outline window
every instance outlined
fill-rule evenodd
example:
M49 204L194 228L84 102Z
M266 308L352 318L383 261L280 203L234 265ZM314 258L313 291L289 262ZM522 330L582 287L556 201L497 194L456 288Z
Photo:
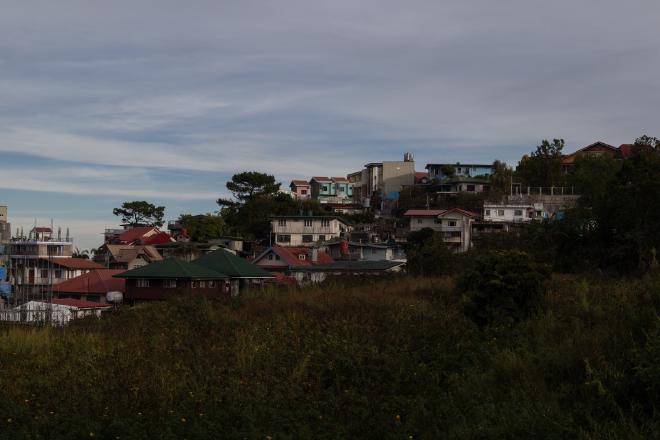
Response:
M524 214L523 213L522 209L515 209L514 212L514 216L519 217L520 217Z
M434 224L442 224L442 221L440 219L436 218L434 220Z
M215 288L216 286L216 281L208 281L207 284L208 287L211 288Z
M377 250L376 248L372 248L371 250L371 254L373 255L377 254Z
M466 185L467 187L467 191L470 192L475 192L475 185L473 184L468 184Z
M278 261L280 260L280 256L279 255L275 255L275 260Z
M345 190L343 186L338 186L337 189L338 192L344 192Z
M502 217L504 216L504 210L497 210L497 216Z
M422 220L420 217L418 220L417 218L417 223L420 224L422 224Z
M282 243L290 243L291 239L291 236L289 235L277 235L277 237L276 241Z
M177 283L176 280L164 280L163 283L163 288L175 288L177 287Z
M268 255L268 260L272 260L271 261L273 260L273 255L272 253Z
M321 226L324 227L329 227L330 225L330 220L328 219L322 219L321 222Z
M145 279L137 279L136 282L136 287L149 287L149 280Z
M204 281L192 281L192 288L205 288L206 286L206 282Z
M324 235L319 235L319 241L324 241L326 240L326 236Z
M457 223L455 220L450 220L447 222L448 226L453 227L455 227Z
M307 227L311 227L312 225L312 220L310 219L305 219L304 222L304 226Z
M323 185L322 187L322 191L324 192L328 192L328 185Z
M42 269L40 272L40 277L44 279L47 279L49 277L49 273L47 269Z
M309 234L306 234L302 236L302 239L303 243L310 243L314 241L313 239L313 235Z
M306 255L304 254L299 254L298 258L300 259L298 260L304 261L306 259Z
M61 279L63 277L63 273L61 269L56 269L55 272L54 277L58 279Z
M490 216L491 214L491 213L490 209L486 209L488 210L485 210L485 216Z
M305 195L307 194L307 190L305 189L303 189L300 191L301 195Z
M278 222L278 226L286 226L286 219L279 219Z

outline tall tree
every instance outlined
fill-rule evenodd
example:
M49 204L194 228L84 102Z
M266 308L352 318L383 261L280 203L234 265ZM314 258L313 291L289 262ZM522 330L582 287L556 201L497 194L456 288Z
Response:
M646 135L642 135L635 140L635 145L640 145L649 146L657 150L660 150L660 140L656 137L651 137Z
M565 177L562 168L562 151L564 147L564 139L553 139L553 141L543 140L531 154L531 156L524 156L520 162L516 171L516 175L526 186L539 187L560 186L564 184Z
M145 201L133 201L131 202L124 202L120 208L113 209L113 214L121 217L122 223L134 226L138 225L161 226L164 224L164 216L165 206L156 206Z
M272 195L277 193L280 189L281 183L277 182L273 175L252 171L248 171L233 175L231 181L227 182L226 187L232 194L238 203L243 203L255 197ZM237 202L224 199L218 199L218 204L222 206L232 206Z
M208 213L203 215L194 215L184 214L179 217L178 221L186 230L191 241L196 242L202 242L221 237L225 231L225 221L222 216Z
M493 174L490 175L491 190L495 195L499 194L503 195L509 193L512 182L513 170L504 162L497 160L493 161Z

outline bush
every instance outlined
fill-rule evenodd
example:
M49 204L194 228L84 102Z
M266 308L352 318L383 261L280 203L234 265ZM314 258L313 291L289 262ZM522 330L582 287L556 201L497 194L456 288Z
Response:
M409 272L415 275L430 276L444 275L450 273L452 258L452 254L447 245L431 228L424 228L420 230L410 233L407 239L406 251L407 259L407 267Z
M543 303L544 291L544 281L549 278L549 272L546 267L533 262L530 256L523 252L515 251L491 252L475 258L471 267L458 279L458 289L464 298L466 315L476 323L481 326L496 322L500 324L520 321L527 318L540 309Z

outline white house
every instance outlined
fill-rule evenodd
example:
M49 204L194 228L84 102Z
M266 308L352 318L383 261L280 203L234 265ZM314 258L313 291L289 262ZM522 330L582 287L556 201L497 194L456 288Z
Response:
M273 244L284 246L310 246L334 239L344 237L351 231L352 227L342 220L333 216L275 216L271 218L271 239Z
M403 215L410 219L410 231L414 232L425 228L429 228L441 234L442 238L454 252L466 252L471 247L471 237L472 223L478 218L478 214L457 208L453 208L448 210L409 210Z
M102 312L110 310L113 305L69 298L62 298L60 299L54 299L50 302L42 301L30 301L13 309L0 311L0 321L7 321L25 323L48 323L59 326L68 324L72 319L81 318L87 316L93 316L100 317Z
M484 203L483 219L487 222L508 223L522 223L529 222L536 219L538 220L549 217L541 203L529 204L490 204Z

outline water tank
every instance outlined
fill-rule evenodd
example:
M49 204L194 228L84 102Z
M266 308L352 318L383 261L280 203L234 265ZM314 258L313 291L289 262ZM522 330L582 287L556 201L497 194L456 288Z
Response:
M413 154L408 152L407 151L404 155L404 161L407 162L413 162Z
M123 293L119 291L111 291L106 294L106 299L108 303L117 304L122 302L123 300Z

